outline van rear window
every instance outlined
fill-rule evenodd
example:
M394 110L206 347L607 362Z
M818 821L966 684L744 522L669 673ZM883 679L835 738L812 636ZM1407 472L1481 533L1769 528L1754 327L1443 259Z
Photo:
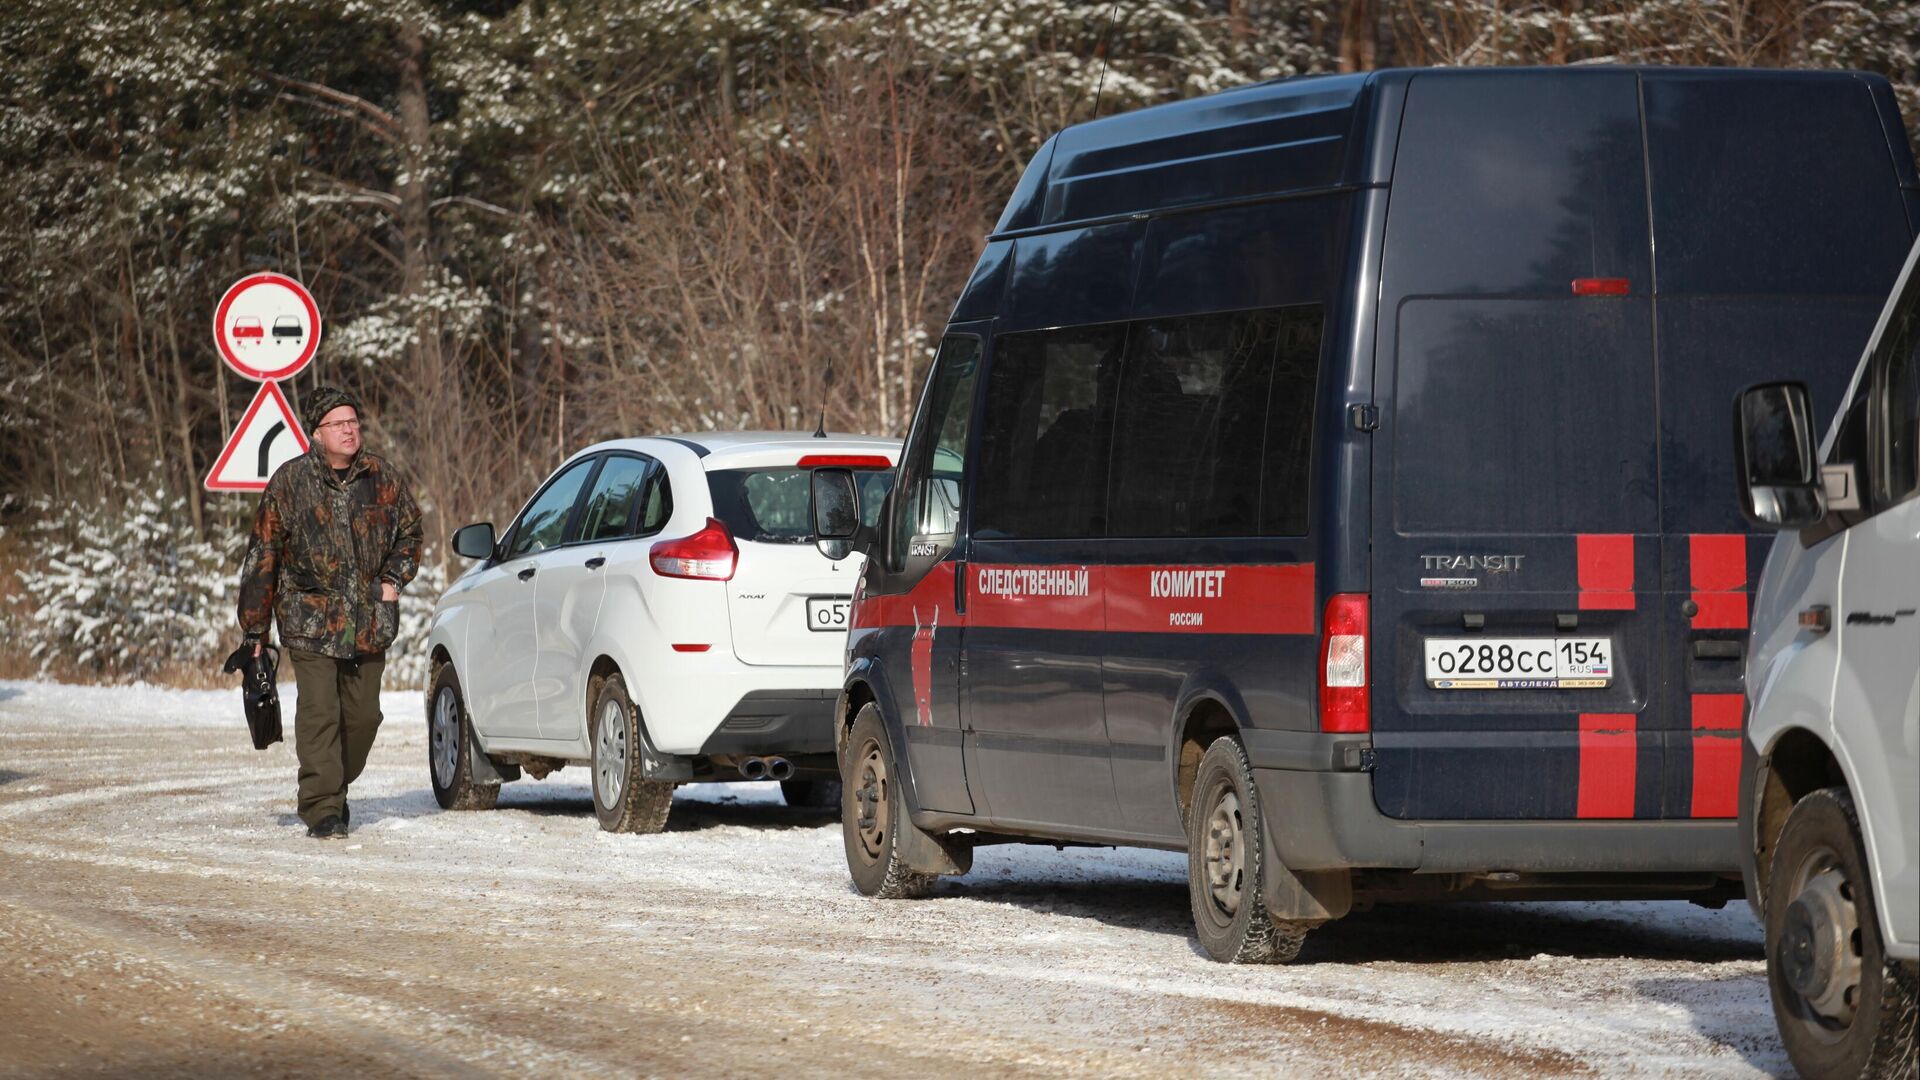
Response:
M1403 533L1615 533L1659 531L1658 430L1654 408L1651 330L1643 302L1595 304L1569 299L1489 299L1477 300L1413 300L1401 307L1392 466L1396 529Z
M768 543L810 543L813 539L810 520L810 470L795 468L719 470L707 473L716 516L737 540ZM894 477L892 470L859 470L854 473L861 497L863 519L869 526L877 524L880 508Z

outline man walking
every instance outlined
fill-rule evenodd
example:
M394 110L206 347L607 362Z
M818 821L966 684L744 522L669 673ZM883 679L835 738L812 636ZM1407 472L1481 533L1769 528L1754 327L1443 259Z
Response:
M323 386L309 395L302 415L312 438L311 452L286 463L269 480L257 513L241 574L238 620L257 655L275 619L297 678L295 742L299 763L298 812L312 838L346 837L349 823L348 787L362 772L380 722L379 691L385 651L397 633L399 592L417 573L422 542L416 502L392 466L361 446L359 400L343 390Z

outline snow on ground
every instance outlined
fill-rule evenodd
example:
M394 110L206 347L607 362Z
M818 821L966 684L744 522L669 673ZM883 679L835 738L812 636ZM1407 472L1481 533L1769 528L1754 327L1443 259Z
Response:
M308 841L291 809L296 766L290 746L251 750L235 693L0 682L0 934L16 959L0 961L0 1011L44 999L67 1011L27 1010L19 1046L0 1034L0 1065L209 1068L214 1060L298 1073L306 1057L266 1058L257 1032L288 1024L282 1044L363 1056L374 1071L430 1074L534 1065L593 1073L731 1074L773 1066L805 1074L910 1075L959 1067L983 1074L1418 1075L1622 1074L1738 1077L1786 1073L1766 996L1759 928L1743 904L1712 912L1683 903L1444 904L1380 908L1316 931L1296 965L1255 968L1211 964L1191 937L1182 854L1140 850L985 847L967 877L944 880L924 902L871 902L850 890L838 826L827 815L785 808L773 784L682 787L665 835L612 835L597 830L584 769L507 785L495 812L441 813L428 788L422 696L384 694L385 723L367 774L353 790L354 834L345 844ZM123 971L162 972L181 987L161 1026L195 1036L161 1054L148 1027L114 1027ZM85 986L100 1016L36 982L70 936L117 957L114 977L72 969L56 986ZM317 1012L285 1011L288 996L320 1002Z

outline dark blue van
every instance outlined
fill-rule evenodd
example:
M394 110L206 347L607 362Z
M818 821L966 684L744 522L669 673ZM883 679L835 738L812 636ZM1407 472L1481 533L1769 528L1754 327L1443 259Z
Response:
M904 897L969 866L973 845L1014 841L1140 845L1189 851L1192 908L1202 945L1221 961L1290 960L1308 928L1374 901L1432 898L1683 897L1714 905L1741 894L1734 825L1749 592L1766 538L1749 534L1730 489L1731 398L1758 373L1796 372L1831 415L1920 221L1920 183L1888 83L1869 74L1600 68L1394 71L1285 80L1095 121L1055 135L1028 166L957 305L927 381L880 527L859 529L845 473L816 472L815 510L824 546L870 552L853 615L840 732L847 859L862 893Z

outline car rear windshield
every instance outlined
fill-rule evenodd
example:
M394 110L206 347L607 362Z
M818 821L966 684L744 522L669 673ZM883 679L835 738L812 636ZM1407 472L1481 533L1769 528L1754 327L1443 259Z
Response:
M795 468L720 470L707 474L717 517L737 540L771 543L809 543L813 540L810 521L810 470ZM881 505L894 477L892 470L860 470L853 472L860 490L863 520L870 526L877 523Z

